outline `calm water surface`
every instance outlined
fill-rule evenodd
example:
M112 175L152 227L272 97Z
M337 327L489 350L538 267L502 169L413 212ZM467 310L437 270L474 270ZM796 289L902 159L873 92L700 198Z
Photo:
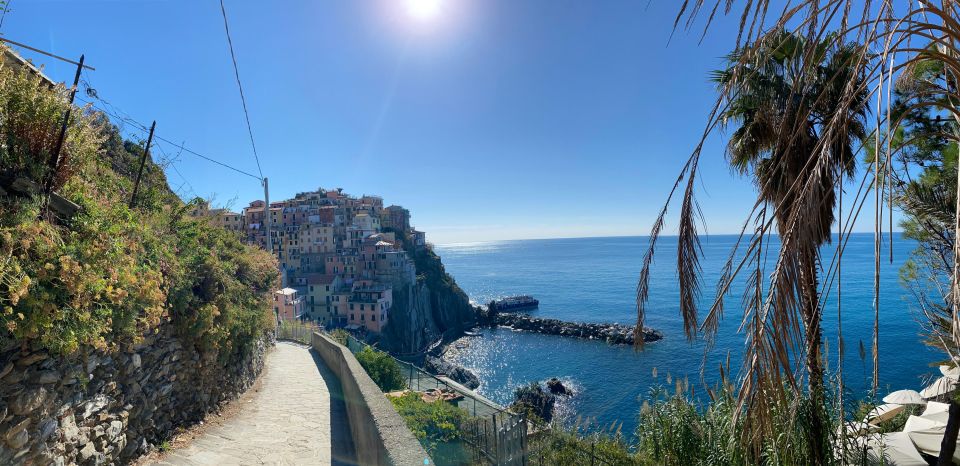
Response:
M625 432L633 432L641 403L656 386L674 388L677 378L689 383L695 393L703 391L703 381L712 387L719 377L718 364L730 354L733 367L739 368L744 339L738 332L742 279L726 302L726 319L704 365L704 344L685 340L678 305L678 292L674 260L676 237L661 237L652 278L646 325L663 331L665 338L638 352L631 348L578 339L517 332L506 329L484 330L481 337L463 338L451 346L450 359L476 372L482 381L479 392L500 403L509 404L516 386L556 376L572 382L578 393L565 409L603 426L621 422ZM531 315L573 321L635 323L634 297L642 256L647 246L647 237L598 238L506 241L436 246L447 269L475 303L485 303L497 297L527 293L540 299L540 307ZM938 372L928 364L939 359L939 354L920 343L918 316L911 307L909 294L898 282L898 269L916 243L895 237L893 266L884 260L881 271L880 323L880 365L881 387L919 389ZM870 352L873 323L873 234L859 234L851 237L843 262L843 334L845 342L844 380L858 396L868 391L872 369ZM712 301L716 281L737 237L729 236L703 237L705 282L701 313L705 313ZM832 297L823 326L828 345L830 370L835 370L837 357L837 304ZM867 350L866 360L859 358L860 340Z

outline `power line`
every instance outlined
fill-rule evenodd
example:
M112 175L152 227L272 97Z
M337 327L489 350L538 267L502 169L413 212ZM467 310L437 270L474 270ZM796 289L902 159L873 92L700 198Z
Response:
M231 166L219 161L187 148L181 144L175 143L162 137L155 135L154 138L169 144L174 147L221 166L229 169L241 174L248 176L262 182L261 177Z
M228 24L227 17L223 0L220 0L221 11L223 17L225 30L236 79L239 90L247 126L249 137L260 176L259 178L262 179L263 175L253 135L246 101L240 78L236 57Z
M249 176L261 182L262 178L243 170L239 169L190 149L181 144L176 143L158 135L154 135L155 139L166 143L182 151L187 152L210 162L244 175ZM147 127L141 123L131 118L126 118L97 105L92 102L81 98L80 100L109 115L122 121L132 124L142 131L146 131ZM99 100L101 100L97 97L93 97Z
M2 28L3 22L7 13L10 9L10 5L11 5L13 0L7 0L5 5L3 5L3 11L1 16L0 14L0 28Z
M94 67L84 64L78 62L52 53L41 50L25 44L8 39L0 37L0 42L6 43L21 47L32 51L38 53L78 66L82 68L95 71Z

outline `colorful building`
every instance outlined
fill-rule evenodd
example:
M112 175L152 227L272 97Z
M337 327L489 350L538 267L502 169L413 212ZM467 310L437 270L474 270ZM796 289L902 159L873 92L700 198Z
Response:
M304 317L304 302L295 289L291 288L284 288L274 293L274 311L278 321L289 320L297 320Z

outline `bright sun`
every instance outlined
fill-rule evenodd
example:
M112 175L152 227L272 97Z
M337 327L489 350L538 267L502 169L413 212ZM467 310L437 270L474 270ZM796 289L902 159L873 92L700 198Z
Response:
M443 1L444 0L405 0L407 11L412 18L422 21L428 21L433 19L439 14Z

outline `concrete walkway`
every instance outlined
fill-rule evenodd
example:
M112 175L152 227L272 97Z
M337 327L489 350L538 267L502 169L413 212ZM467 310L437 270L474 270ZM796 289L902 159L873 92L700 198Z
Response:
M279 341L266 358L266 366L260 391L239 401L245 404L240 411L221 425L212 426L185 448L168 453L156 465L293 465L297 464L324 465L355 465L353 445L339 381L319 357L312 351L304 347Z

